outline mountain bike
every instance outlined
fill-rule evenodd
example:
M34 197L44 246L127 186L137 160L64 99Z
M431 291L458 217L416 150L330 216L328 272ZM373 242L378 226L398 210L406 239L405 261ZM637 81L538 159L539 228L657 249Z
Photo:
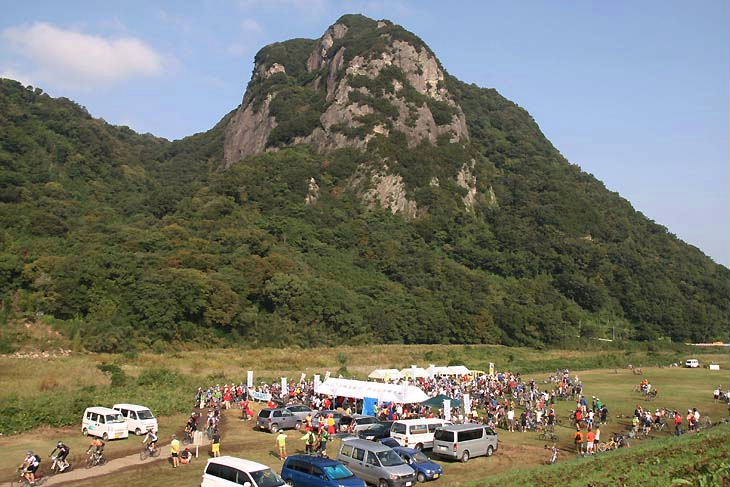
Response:
M86 466L87 469L92 467L104 465L107 461L106 457L100 452L92 451L87 453Z
M50 469L50 473L54 475L71 471L73 467L71 463L66 459L60 461L56 455L52 457L52 463Z
M156 447L152 448L148 445L145 445L143 449L140 452L140 460L143 461L149 458L155 458L160 456L160 449Z

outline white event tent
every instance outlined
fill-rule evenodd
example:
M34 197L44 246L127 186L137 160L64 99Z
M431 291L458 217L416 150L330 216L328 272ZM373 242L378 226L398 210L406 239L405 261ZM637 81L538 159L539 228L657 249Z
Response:
M376 369L369 374L368 378L372 379L381 380L397 380L402 378L401 372L397 369Z
M418 403L425 401L429 398L419 387L403 384L398 385L376 382L364 381L335 378L329 378L315 387L315 393L359 399L363 399L367 397L378 399L379 402L392 402L401 404Z
M436 366L430 365L426 371L429 377L440 375L461 375L459 376L468 375L471 373L470 369L462 365L458 366Z
M426 370L420 367L413 366L409 368L405 368L400 371L402 378L425 378L429 377L429 376Z

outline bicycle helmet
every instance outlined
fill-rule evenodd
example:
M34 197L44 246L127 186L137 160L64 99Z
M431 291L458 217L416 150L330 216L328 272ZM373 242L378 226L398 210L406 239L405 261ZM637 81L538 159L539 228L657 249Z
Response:
M59 440L57 443L57 447L61 447L63 444L63 442Z

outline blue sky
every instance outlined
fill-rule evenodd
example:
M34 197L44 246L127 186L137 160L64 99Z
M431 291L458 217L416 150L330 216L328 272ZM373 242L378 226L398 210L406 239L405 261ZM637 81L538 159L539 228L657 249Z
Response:
M730 201L728 197L728 107L730 83L728 8L727 0L671 1L477 1L471 2L411 0L264 0L134 1L114 2L80 1L19 3L0 0L0 77L10 77L38 86L55 96L66 96L87 107L94 116L172 139L209 129L241 100L256 51L265 44L294 37L317 37L343 13L360 12L375 18L389 18L421 36L434 50L446 68L460 79L497 90L529 111L562 154L632 202L637 209L726 266L730 264Z

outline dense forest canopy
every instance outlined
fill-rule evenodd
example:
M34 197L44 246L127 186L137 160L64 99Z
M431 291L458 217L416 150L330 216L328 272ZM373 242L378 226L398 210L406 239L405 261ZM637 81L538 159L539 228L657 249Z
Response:
M397 132L373 139L366 150L339 149L321 153L308 146L290 147L252 157L221 170L225 118L210 131L171 142L92 118L81 106L9 80L0 80L0 298L3 321L43 314L56 328L91 351L164 350L170 343L278 345L334 345L342 342L550 344L578 336L612 336L645 340L706 341L727 337L729 271L633 209L628 202L561 156L526 112L494 91L447 78L446 85L466 114L470 137L467 146L443 140L409 149ZM386 158L424 212L413 220L365 205L351 189L351 175L375 153ZM432 176L446 182L469 159L475 159L479 199L471 210L460 204L464 189L452 184L429 185ZM261 54L301 67L308 49L286 49L275 45ZM295 85L287 86L293 102L322 103L322 98ZM276 133L275 141L292 141L302 121L294 120ZM320 195L316 204L305 204L311 177L316 181Z

